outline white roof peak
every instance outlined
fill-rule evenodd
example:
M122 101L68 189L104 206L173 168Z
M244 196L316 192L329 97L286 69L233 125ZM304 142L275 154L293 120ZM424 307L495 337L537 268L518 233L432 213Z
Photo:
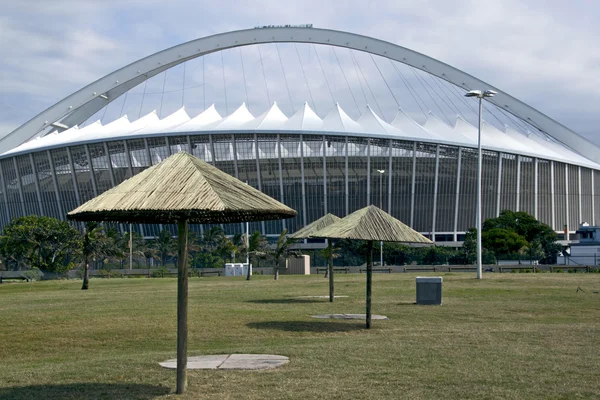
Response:
M309 102L304 102L303 106L292 116L283 124L282 128L289 130L318 130L322 129L323 121L311 108L308 103Z
M339 105L337 101L335 106L327 115L323 120L323 129L326 130L340 132L363 132L364 128L345 113L345 112Z
M363 127L366 132L384 132L392 135L395 137L399 137L403 136L401 130L389 124L377 115L371 107L367 104L365 112L361 116L357 121Z
M174 131L182 132L183 131L189 132L202 129L210 124L214 124L223 119L216 109L214 103L199 114L193 118L174 129Z
M279 129L288 119L286 115L279 109L276 102L273 102L272 106L265 112L259 116L243 124L243 127L247 129L265 129L269 130L274 129Z
M145 127L135 133L159 133L167 131L171 131L175 128L190 120L189 116L183 106L171 114L159 120L152 121Z
M230 114L215 125L210 125L206 127L213 127L218 130L232 130L237 129L243 124L254 119L255 118L250 112L247 107L244 101L234 112Z

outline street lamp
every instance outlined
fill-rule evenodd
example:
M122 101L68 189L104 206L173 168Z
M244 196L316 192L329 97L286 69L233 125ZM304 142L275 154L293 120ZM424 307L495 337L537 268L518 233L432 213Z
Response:
M477 97L479 100L479 114L478 137L478 157L477 180L477 216L476 220L477 238L477 279L482 279L482 198L482 156L481 141L482 119L482 99L485 97L493 97L497 92L490 90L471 90L465 94L465 97Z
M383 197L382 193L383 181L383 176L385 172L385 170L381 170L377 169L377 172L380 173L380 207L383 211ZM380 267L383 267L383 241L380 241Z

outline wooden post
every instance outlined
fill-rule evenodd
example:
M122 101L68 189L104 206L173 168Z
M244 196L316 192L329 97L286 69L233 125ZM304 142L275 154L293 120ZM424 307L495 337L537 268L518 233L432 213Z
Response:
M366 288L366 328L370 330L371 324L371 304L372 282L372 261L373 241L367 241L367 269L366 273L367 277Z
M334 302L334 295L333 264L332 243L331 239L327 239L328 243L328 261L329 283L329 296L330 302Z
M178 295L177 318L177 384L176 393L180 394L184 393L187 385L187 316L188 294L188 267L187 263L188 247L188 220L182 220L178 222Z

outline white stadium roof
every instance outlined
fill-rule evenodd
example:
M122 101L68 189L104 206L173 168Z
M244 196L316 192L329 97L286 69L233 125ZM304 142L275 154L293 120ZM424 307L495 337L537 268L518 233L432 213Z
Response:
M454 126L450 126L430 112L425 123L421 125L400 109L392 122L388 123L379 117L368 105L356 122L337 103L323 120L306 103L292 116L288 118L275 103L265 112L254 118L244 103L230 115L224 117L219 114L213 105L192 119L183 107L161 120L154 111L131 122L126 115L102 126L100 120L81 128L75 126L62 132L54 131L42 137L38 137L2 154L2 156L15 155L70 145L157 136L174 136L186 133L194 134L211 133L295 133L341 135L350 135L446 144L473 148L477 146L477 128L458 116ZM484 149L547 159L600 169L600 166L561 144L534 133L523 134L508 127L502 131L485 122L482 131L482 145Z

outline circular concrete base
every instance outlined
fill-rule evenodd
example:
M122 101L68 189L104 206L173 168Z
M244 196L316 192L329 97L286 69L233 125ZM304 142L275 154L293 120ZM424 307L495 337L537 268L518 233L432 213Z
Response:
M276 368L289 362L289 358L284 356L276 355L248 354L234 354L226 355L215 355L188 357L187 368L191 370L198 369L214 369L231 370L235 369L246 370L258 370ZM177 359L172 359L158 364L165 368L177 369Z
M324 315L313 315L312 318L327 319L359 319L363 320L366 319L366 314L328 314ZM372 314L371 317L372 320L387 320L388 318L387 316Z
M329 296L327 295L319 295L317 296L300 296L297 298L327 298L328 300ZM334 298L346 298L350 296L348 296L334 296Z

